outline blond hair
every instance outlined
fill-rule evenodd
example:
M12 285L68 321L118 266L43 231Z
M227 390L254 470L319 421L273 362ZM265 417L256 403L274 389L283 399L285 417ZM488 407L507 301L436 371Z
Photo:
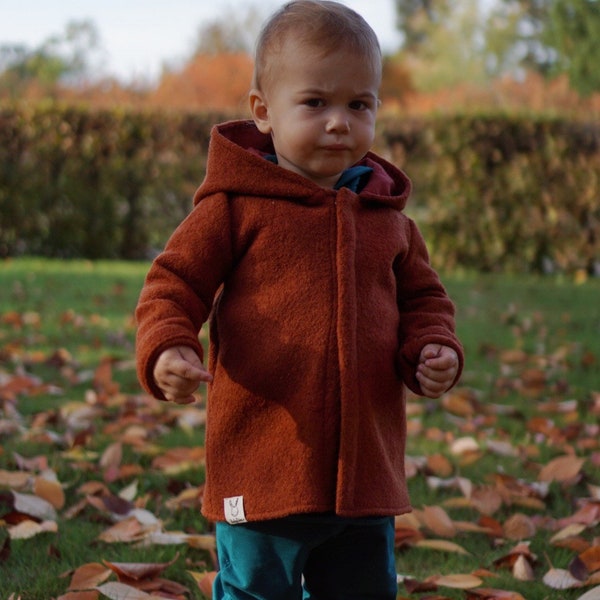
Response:
M380 77L381 71L381 51L377 35L361 15L340 3L328 0L295 0L286 4L272 15L263 27L256 44L253 84L256 89L262 89L270 75L271 58L281 50L286 40L293 35L299 41L312 47L324 56L334 51L343 50L348 52L350 60L358 56L363 57Z

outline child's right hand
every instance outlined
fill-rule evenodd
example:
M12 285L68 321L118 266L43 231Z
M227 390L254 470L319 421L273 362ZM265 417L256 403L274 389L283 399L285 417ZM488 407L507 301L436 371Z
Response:
M154 368L153 375L156 383L163 393L166 399L180 404L188 404L195 401L193 394L197 389L200 383L212 381L212 376L205 368L197 354L192 348L185 346L177 346L165 350L159 357Z

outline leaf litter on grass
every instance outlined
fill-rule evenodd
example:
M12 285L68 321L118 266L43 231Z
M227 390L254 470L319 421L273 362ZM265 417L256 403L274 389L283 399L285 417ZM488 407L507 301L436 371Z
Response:
M464 385L434 402L410 395L407 405L410 448L436 448L422 455L408 454L406 464L407 478L424 483L433 501L416 506L414 512L396 518L396 547L400 557L414 551L459 558L469 570L398 575L400 593L423 594L422 598L511 599L524 598L507 581L536 583L551 591L573 590L572 599L593 600L600 597L600 482L597 475L600 464L600 391L591 390L572 398L564 377L574 359L567 345L544 354L527 352L521 348L495 350L488 343L482 349L499 367L489 393ZM96 539L100 561L82 564L64 574L64 593L59 600L86 600L94 598L186 598L198 592L209 598L217 566L214 535L209 531L171 530L167 522L180 510L201 510L202 484L171 488L162 481L155 490L138 484L155 472L168 480L203 465L205 451L201 445L163 447L160 439L170 431L192 432L205 426L206 415L201 395L195 405L182 407L157 401L142 393L124 394L114 379L114 369L134 369L131 363L104 357L92 371L81 369L65 349L28 354L24 347L8 343L1 351L5 367L0 373L0 435L15 447L32 443L48 451L31 457L15 451L0 458L0 517L5 536L0 549L0 564L11 560L11 541L59 533L62 522L92 519L106 524ZM128 544L133 547L173 545L181 549L172 560L160 563L115 563L101 557L103 544ZM51 395L66 398L59 406L24 416L19 409L23 399ZM27 367L40 362L62 374L61 385L32 374ZM207 558L201 566L185 558L185 548L205 550ZM569 562L555 566L548 557L558 550L568 553ZM73 478L60 480L58 472L80 472L85 481L76 485ZM32 318L12 312L6 317L16 327ZM179 582L166 578L163 571L178 566ZM69 389L88 384L79 401ZM587 352L580 360L596 365L596 357ZM483 547L490 550L487 556L472 551ZM518 436L507 420L518 423ZM557 495L566 501L558 508Z

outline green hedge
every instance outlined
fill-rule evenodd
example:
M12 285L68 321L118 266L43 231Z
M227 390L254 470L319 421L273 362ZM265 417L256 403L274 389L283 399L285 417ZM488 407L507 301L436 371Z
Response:
M450 270L459 266L484 271L541 272L573 272L583 269L592 274L600 274L600 125L563 119L531 116L453 116L429 119L425 122L387 121L382 131L382 146L392 160L404 168L414 181L414 192L410 209L427 237L433 262L439 268Z
M51 106L45 108L0 110L0 256L22 253L61 257L113 258L144 258L151 248L164 244L167 230L172 230L190 209L192 192L203 177L210 126L215 120L213 115L150 114L121 111L91 111Z
M534 116L466 115L430 118L420 121L386 117L380 121L377 150L404 168L414 182L414 192L409 209L426 235L435 266L445 270L463 267L489 271L596 271L600 266L600 125L563 119ZM190 209L192 193L203 178L209 134L212 124L225 119L226 115L89 110L53 105L0 110L0 256L31 254L60 257L145 259L164 244L169 234Z

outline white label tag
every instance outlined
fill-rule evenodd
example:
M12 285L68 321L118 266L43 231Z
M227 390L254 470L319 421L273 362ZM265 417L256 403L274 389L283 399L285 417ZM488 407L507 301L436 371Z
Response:
M237 496L224 499L224 509L226 521L230 524L244 523L247 522L244 510L243 496Z

